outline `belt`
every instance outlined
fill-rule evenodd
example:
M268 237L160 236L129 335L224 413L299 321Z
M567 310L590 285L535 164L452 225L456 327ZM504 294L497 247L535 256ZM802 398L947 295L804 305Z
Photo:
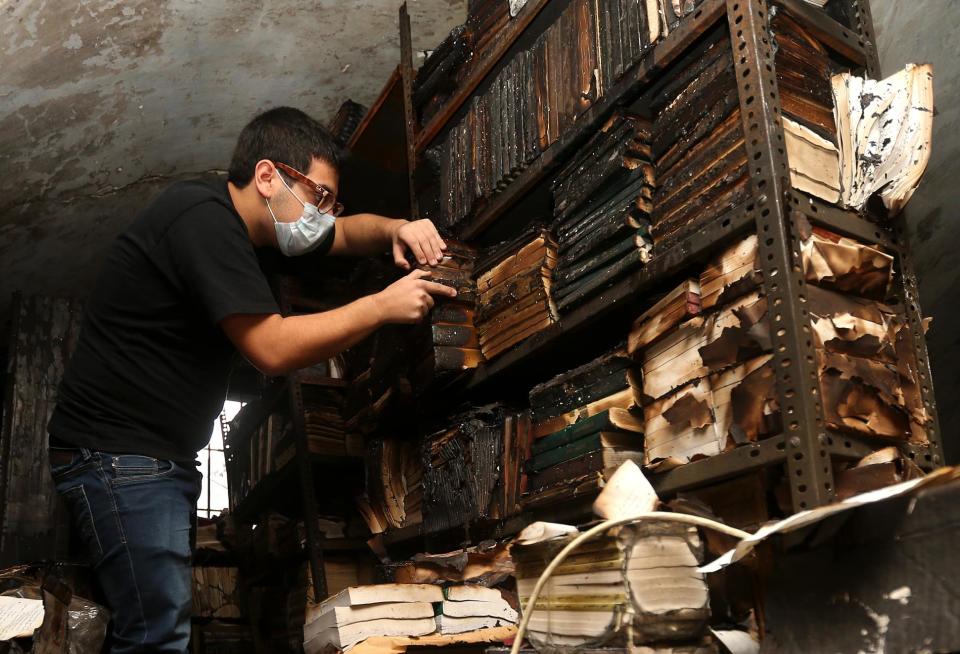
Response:
M62 466L70 464L80 452L79 448L69 450L50 450L49 455L50 466Z

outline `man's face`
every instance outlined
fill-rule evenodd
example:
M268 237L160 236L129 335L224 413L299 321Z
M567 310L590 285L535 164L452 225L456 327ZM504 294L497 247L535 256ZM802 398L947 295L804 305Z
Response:
M298 220L303 212L303 203L317 204L317 198L312 189L306 184L285 176L281 182L278 176L282 174L278 169L277 178L273 180L275 190L271 203L277 220L281 222L292 222ZM321 160L314 158L308 171L300 171L310 179L336 194L338 190L339 177L337 171L329 164ZM293 193L284 188L285 181Z

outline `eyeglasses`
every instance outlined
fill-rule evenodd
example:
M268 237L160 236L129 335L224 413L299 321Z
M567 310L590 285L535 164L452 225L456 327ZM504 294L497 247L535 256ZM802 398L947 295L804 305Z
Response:
M276 167L295 180L304 184L310 188L315 195L316 205L319 211L336 217L340 215L344 209L344 206L336 200L336 195L328 189L310 179L305 175L285 164L279 162L275 162Z

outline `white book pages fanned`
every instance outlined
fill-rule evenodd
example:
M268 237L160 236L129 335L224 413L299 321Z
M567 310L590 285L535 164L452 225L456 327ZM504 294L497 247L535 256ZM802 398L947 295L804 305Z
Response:
M840 161L841 201L847 208L860 209L874 193L878 193L891 216L899 213L916 189L929 161L933 118L933 68L931 64L908 64L905 69L883 80L871 80L844 73L833 76L832 84Z

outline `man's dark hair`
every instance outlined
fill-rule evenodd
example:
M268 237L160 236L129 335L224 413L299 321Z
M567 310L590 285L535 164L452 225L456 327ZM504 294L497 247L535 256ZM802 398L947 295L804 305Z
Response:
M228 180L242 189L253 179L256 163L263 159L284 163L306 174L314 157L339 170L341 159L341 148L329 131L321 124L300 110L289 107L278 107L264 112L252 119L241 131L229 166Z

